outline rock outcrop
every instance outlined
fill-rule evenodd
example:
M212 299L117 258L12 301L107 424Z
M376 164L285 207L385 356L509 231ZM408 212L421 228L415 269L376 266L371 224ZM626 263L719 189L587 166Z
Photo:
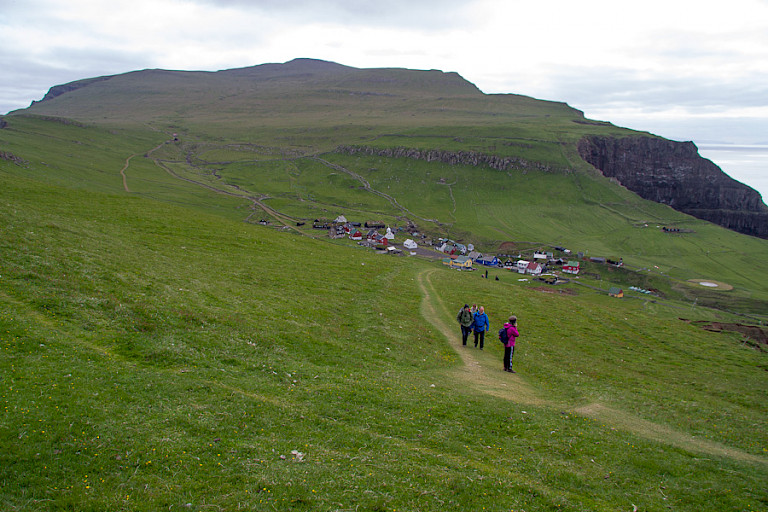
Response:
M23 159L9 152L4 151L0 151L0 160L4 160L9 161L21 166L25 165L29 163Z
M423 150L404 147L382 148L376 148L368 146L348 146L344 145L336 148L335 152L344 154L353 155L379 156L393 158L406 158L422 160L429 162L439 162L451 165L486 166L498 170L505 171L515 169L535 169L547 172L553 171L550 166L537 162L531 162L521 158L496 156L472 151L467 151Z
M691 142L678 142L645 136L621 138L590 136L579 141L578 149L582 158L599 170L607 177L615 179L628 189L647 199L668 205L677 210L747 235L768 238L768 209L757 191L731 178L712 162L701 157L695 144Z

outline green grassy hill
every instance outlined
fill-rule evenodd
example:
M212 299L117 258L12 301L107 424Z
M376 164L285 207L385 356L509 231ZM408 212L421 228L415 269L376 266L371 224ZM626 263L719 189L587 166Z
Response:
M141 72L122 77L119 96L98 89L117 79L102 80L8 116L0 135L0 332L3 414L0 423L0 502L4 510L345 510L766 510L768 465L766 354L738 332L707 332L690 321L758 322L768 310L766 241L740 235L645 201L602 178L577 158L570 144L584 131L620 129L572 122L581 116L564 105L514 96L488 97L450 74L396 70L356 70L318 63L324 82L309 93L271 67L207 74L198 98L177 92L189 73ZM426 259L380 255L295 223L342 213L352 220L381 219L396 226L411 220L430 237L448 235L492 252L504 241L522 250L561 245L593 255L625 258L625 270L587 264L587 272L602 274L553 288L492 268L488 280ZM337 144L474 151L491 148L548 168L522 167L514 171L333 152ZM491 331L484 351L461 347L454 315L464 302L484 304L495 331L511 312L521 318L514 376L501 371L501 347ZM247 87L285 90L292 84L302 94L276 106L250 104ZM666 299L634 294L615 300L602 291L614 283L658 288ZM686 282L703 277L735 286L731 291L707 291ZM155 75L158 89L138 94L141 74ZM665 235L656 225L689 227L691 233ZM340 94L336 89L363 90L373 94ZM336 107L308 109L336 98ZM239 114L216 107L230 101Z

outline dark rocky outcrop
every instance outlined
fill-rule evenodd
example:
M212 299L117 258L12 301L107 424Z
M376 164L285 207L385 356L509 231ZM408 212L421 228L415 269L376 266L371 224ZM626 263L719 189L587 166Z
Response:
M698 148L691 142L679 142L643 136L621 138L590 136L579 141L578 148L581 157L600 171L607 177L615 179L628 189L647 199L668 205L677 210L741 233L768 239L768 209L757 191L731 178L716 165L698 154Z
M382 148L376 148L368 146L338 146L334 152L353 155L379 156L393 158L408 158L433 162L439 162L451 165L486 166L498 170L505 171L515 169L535 169L547 172L553 171L550 167L540 162L531 162L521 158L496 156L472 151L467 151L423 150L404 147Z
M9 161L18 165L22 166L28 164L28 162L21 158L9 152L4 151L0 151L0 159L2 160Z
M8 125L7 121L6 121L2 118L0 118L0 129L6 128Z

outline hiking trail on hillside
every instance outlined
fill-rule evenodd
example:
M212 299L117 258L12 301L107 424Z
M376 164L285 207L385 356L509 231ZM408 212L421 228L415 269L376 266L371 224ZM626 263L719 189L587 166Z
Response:
M701 439L617 409L613 409L598 403L576 406L546 398L525 380L519 373L511 374L501 371L501 360L494 356L492 364L486 353L463 347L450 309L444 304L430 278L439 269L429 269L418 273L417 282L423 296L420 311L424 318L449 341L460 357L463 364L449 372L448 377L464 380L473 390L516 403L527 405L552 408L600 421L608 427L632 433L645 439L693 452L714 456L727 457L742 461L768 465L768 458L755 455L705 439Z
M142 153L134 153L127 158L123 167L121 168L120 173L122 179L124 191L130 193L131 191L128 186L127 180L127 176L125 172L129 166L132 159ZM145 154L146 157L150 157L151 154L167 143L163 142L158 145L147 152Z

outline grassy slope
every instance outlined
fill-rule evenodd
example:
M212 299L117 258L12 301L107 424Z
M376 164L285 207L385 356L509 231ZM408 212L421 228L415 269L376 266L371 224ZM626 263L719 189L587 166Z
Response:
M765 414L765 354L747 349L730 336L714 335L688 326L662 307L608 300L591 292L564 298L527 288L503 274L500 283L406 259L392 259L139 198L54 187L3 172L1 324L3 412L0 434L3 508L30 510L154 510L188 505L190 509L221 508L368 509L608 510L672 506L678 510L758 510L767 503L765 453L768 442L760 426ZM539 398L527 406L486 394L471 382L448 376L461 366L452 345L420 313L417 277L429 269L440 320L452 325L455 305L474 298L485 302L495 325L510 309L520 315L523 332L515 365ZM729 456L709 453L690 441L673 445L578 412L580 406L598 403L687 437L693 435L732 448ZM483 373L498 381L509 377L498 371L499 348L490 339L487 352L477 357Z

